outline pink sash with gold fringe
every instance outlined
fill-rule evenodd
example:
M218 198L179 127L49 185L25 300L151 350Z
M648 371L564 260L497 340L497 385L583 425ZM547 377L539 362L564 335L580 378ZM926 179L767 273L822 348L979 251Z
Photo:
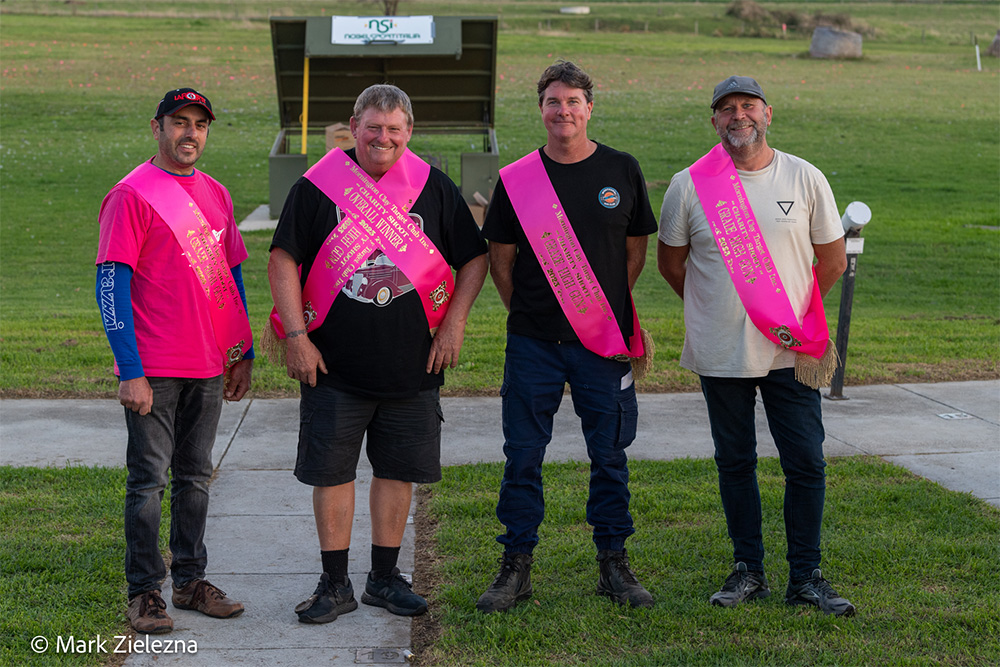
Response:
M154 209L172 231L206 296L215 338L227 368L239 361L252 343L252 335L246 311L225 256L225 250L214 230L204 217L195 201L173 176L149 162L144 162L120 181L130 186Z
M595 276L546 172L538 150L499 170L500 174L519 221L562 310L584 347L603 357L641 357L644 349L637 314L632 303L633 333L628 345L624 341L619 324L605 295Z
M751 320L764 336L780 346L818 358L822 357L827 347L829 334L818 283L813 268L813 286L809 306L800 324L784 289L731 157L720 143L691 166L689 171L697 194L737 293Z
M302 299L307 332L321 325L342 288L375 250L381 249L411 282L419 295L431 331L435 330L443 319L455 285L449 265L440 252L408 214L427 182L431 167L408 149L377 183L340 149L336 147L309 169L304 175L341 209L344 217L325 240L303 288ZM277 312L274 308L270 316L271 325L279 338L285 338L285 331Z

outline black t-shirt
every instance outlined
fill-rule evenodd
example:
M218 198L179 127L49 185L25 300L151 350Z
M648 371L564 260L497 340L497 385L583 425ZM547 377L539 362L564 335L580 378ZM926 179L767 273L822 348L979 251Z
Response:
M621 328L624 340L628 341L632 334L632 317L628 286L626 241L628 236L645 236L657 231L656 221L650 205L644 179L638 163L631 155L597 143L597 148L591 156L577 163L563 164L553 161L540 151L544 167L596 277L611 305ZM552 290L524 233L501 178L495 191L483 225L483 236L493 242L518 245L513 270L513 291L507 325L508 332L544 340L573 341L578 339Z
M328 374L318 373L318 382L358 394L380 398L395 398L413 395L421 390L442 386L445 375L424 372L432 339L422 305L411 283L382 251L375 251L337 295L323 324L308 335L323 355ZM433 167L426 184L409 213L454 269L485 253L486 247L470 211L459 190L443 172ZM302 266L301 281L303 286L322 244L339 221L340 211L312 182L302 177L291 187L270 247L284 249ZM346 153L356 161L354 149Z

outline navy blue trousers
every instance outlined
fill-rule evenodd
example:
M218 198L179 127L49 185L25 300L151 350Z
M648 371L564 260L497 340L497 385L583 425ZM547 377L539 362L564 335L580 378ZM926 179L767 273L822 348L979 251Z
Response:
M508 334L502 396L502 420L506 461L496 515L507 530L496 539L511 553L531 553L538 541L537 530L544 517L542 462L552 435L553 418L559 407L566 383L570 385L574 410L580 419L591 465L586 517L593 530L593 541L598 549L622 550L627 537L635 531L629 510L629 472L625 450L635 438L638 411L630 364L603 358L589 351L578 342L552 342L514 334Z
M750 570L762 571L764 555L761 503L756 473L757 462L755 420L756 393L759 387L770 431L777 447L785 480L784 519L787 542L787 556L792 581L808 578L820 563L820 534L825 496L825 464L822 445L826 435L822 423L820 393L794 380L794 368L772 370L767 376L756 378L730 378L701 376L702 391L706 399L714 444L721 498L734 551L734 562L744 562Z

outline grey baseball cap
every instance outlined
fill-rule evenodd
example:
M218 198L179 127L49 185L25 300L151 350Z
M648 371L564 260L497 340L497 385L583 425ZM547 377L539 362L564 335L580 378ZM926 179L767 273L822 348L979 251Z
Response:
M767 106L767 102L763 90L756 80L750 77L733 75L715 86L711 107L714 110L719 101L726 96L731 94L738 93L750 95L760 98Z

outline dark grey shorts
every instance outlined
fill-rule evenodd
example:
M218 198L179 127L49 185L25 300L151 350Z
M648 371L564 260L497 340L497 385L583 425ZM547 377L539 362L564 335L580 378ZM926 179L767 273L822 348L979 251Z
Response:
M367 435L366 452L376 478L418 483L432 483L441 480L440 451L440 438L442 418L438 388L423 391L411 398L375 399L349 393L329 386L319 385L313 387L303 384L301 388L299 439L295 475L299 481L312 486L336 486L354 481L363 441Z

